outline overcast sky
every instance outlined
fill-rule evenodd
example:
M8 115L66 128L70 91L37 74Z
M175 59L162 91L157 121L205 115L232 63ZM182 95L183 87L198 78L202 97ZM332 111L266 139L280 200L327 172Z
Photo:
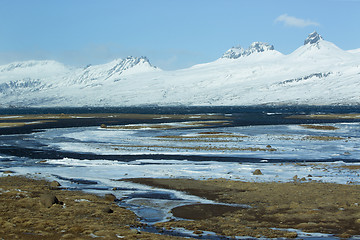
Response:
M325 40L331 41L344 50L360 48L360 0L0 0L0 64L26 60L56 60L68 65L79 66L105 63L116 58L124 58L128 56L147 56L152 64L166 70L178 69L216 60L230 47L240 45L246 49L254 41L266 42L274 45L275 49L285 54L289 54L302 45L307 35L315 30L319 32Z

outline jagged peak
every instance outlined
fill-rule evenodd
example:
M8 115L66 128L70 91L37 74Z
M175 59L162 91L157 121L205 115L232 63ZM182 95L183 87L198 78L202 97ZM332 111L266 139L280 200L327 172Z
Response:
M274 50L274 46L267 43L259 42L254 42L249 46L248 51L252 53L255 52L263 52L267 51Z
M246 50L244 49L239 45L237 46L235 46L226 51L223 55L222 58L236 59L244 55Z
M233 47L228 50L223 54L222 58L225 58L236 59L240 57L248 56L254 53L264 52L267 51L274 50L274 46L267 43L259 42L253 42L246 50L244 49L240 46Z
M323 38L321 35L320 35L315 31L311 33L310 33L306 39L305 38L304 45L309 44L315 44L324 39Z
M115 65L129 65L134 66L138 64L147 64L151 67L157 68L151 64L147 57L143 56L139 57L127 56L127 57L123 59L119 58L112 61L111 63L113 63Z

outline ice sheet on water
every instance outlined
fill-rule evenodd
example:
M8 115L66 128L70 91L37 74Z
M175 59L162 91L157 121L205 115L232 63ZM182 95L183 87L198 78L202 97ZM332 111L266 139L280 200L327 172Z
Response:
M203 162L164 160L160 161L152 160L139 160L130 162L126 162L105 160L82 160L65 158L58 160L46 160L47 167L26 166L12 167L11 169L19 174L36 173L40 172L44 175L53 176L59 175L65 178L75 177L98 182L98 186L106 185L110 188L115 187L131 187L127 185L117 186L113 179L148 177L155 178L186 178L203 179L220 178L245 181L275 181L284 182L293 181L293 177L297 175L298 179L305 178L306 181L313 180L325 182L348 183L359 183L357 171L346 166L360 166L360 163L346 163L342 162L320 163L262 163L264 162L253 163L219 162L213 161ZM260 169L263 175L252 175L256 169Z
M192 155L209 155L249 157L268 159L292 159L309 160L342 159L360 159L359 145L360 141L360 124L347 124L338 123L324 125L334 127L334 130L312 129L294 125L251 126L241 127L227 127L215 129L221 134L203 134L204 130L188 129L127 130L117 130L103 129L95 127L66 129L62 130L54 129L35 134L39 142L66 151L90 153L103 155L148 154L158 153L163 154Z

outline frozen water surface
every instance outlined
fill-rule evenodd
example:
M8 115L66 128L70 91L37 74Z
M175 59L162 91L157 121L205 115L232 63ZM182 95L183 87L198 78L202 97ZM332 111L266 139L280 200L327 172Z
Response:
M360 147L359 143L360 123L337 123L322 125L332 127L336 130L324 130L310 129L297 125L250 126L244 127L228 127L212 129L149 129L145 128L137 130L111 129L104 129L96 127L63 129L51 129L33 136L39 142L55 148L67 151L99 154L103 155L142 154L152 154L157 153L168 154L223 156L274 159L299 160L355 160L360 159Z
M222 178L240 181L274 181L285 182L292 181L295 174L300 179L327 182L359 184L359 171L343 167L351 165L360 165L360 123L335 123L316 125L330 127L322 129L305 127L300 125L275 125L212 127L186 127L186 123L178 123L165 127L136 124L114 128L86 127L51 129L29 134L0 136L0 146L5 147L9 146L35 149L39 152L43 151L66 152L81 154L82 158L70 157L53 157L32 158L24 156L18 157L4 154L0 156L0 171L10 170L22 175L38 176L58 180L63 186L99 194L112 193L119 199L123 199L121 204L131 209L149 223L164 221L172 217L169 210L177 206L196 202L209 203L215 202L180 192L149 187L120 180L126 178L190 178L199 179ZM256 169L260 169L264 175L252 175ZM135 156L133 160L126 158L130 155ZM315 239L317 235L311 236L303 237ZM331 235L325 238L332 239Z

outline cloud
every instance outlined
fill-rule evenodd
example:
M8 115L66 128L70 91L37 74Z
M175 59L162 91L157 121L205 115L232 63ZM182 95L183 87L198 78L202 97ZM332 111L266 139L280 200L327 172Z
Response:
M286 26L295 27L301 27L301 28L309 26L319 26L320 24L316 22L310 20L306 20L294 17L287 14L282 14L275 19L275 23L279 23L278 22L282 23Z

